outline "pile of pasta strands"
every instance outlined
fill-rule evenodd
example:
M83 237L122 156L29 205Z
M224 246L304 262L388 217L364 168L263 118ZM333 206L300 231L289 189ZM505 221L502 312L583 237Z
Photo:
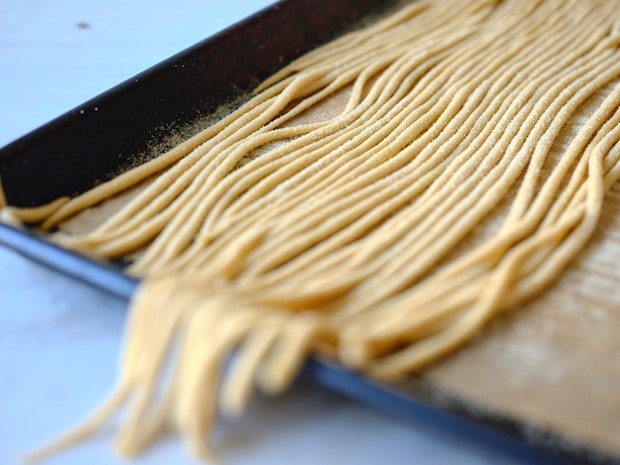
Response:
M153 181L100 226L85 234L54 233L55 242L97 258L121 257L141 251L126 271L142 280L131 303L124 354L116 388L104 405L83 424L32 456L41 459L94 434L121 412L116 444L123 455L135 456L167 430L182 435L192 455L207 460L214 457L208 438L218 412L231 416L242 412L253 392L278 393L290 386L308 356L325 356L373 378L388 380L416 373L467 343L493 318L549 287L584 247L597 226L605 193L620 176L620 2L605 0L430 0L413 2L369 26L339 38L304 55L272 76L239 108L170 151L78 197L31 209L7 209L13 217L48 229L152 177ZM303 119L337 94L346 99L337 116Z

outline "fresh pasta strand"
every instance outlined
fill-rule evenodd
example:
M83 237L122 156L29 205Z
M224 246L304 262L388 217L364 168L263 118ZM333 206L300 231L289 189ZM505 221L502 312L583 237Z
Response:
M100 259L138 253L127 272L141 279L140 289L132 300L119 378L108 402L86 422L30 458L40 460L89 437L123 411L116 446L124 456L135 456L168 430L182 435L192 456L209 462L217 457L207 438L218 412L231 416L241 415L255 389L271 395L288 388L308 356L324 355L368 376L390 380L418 372L468 343L495 317L548 288L584 248L598 225L605 194L620 177L620 2L603 0L430 0L410 3L384 18L307 53L265 80L239 108L168 152L77 197L26 210L0 204L10 219L59 228L52 240ZM89 232L74 235L63 231L63 222L153 176L153 181L122 208ZM341 100L327 117L316 116L317 108Z

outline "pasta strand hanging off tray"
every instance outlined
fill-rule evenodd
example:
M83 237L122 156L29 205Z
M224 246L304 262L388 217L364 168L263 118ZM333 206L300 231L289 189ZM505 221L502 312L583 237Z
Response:
M373 24L335 40L299 58L265 81L244 105L172 150L80 196L35 209L6 208L4 215L47 228L61 227L52 237L57 243L101 259L137 254L127 271L142 280L131 303L124 355L117 385L109 400L87 422L30 457L41 459L93 434L121 410L128 413L119 427L117 446L128 457L139 453L168 428L182 434L193 456L208 460L215 456L206 439L219 408L226 415L241 414L255 388L271 394L287 389L308 356L322 354L369 376L388 380L417 372L465 344L495 316L547 288L584 247L597 226L605 193L620 176L620 1L511 0L432 0L412 2ZM85 234L63 233L62 222L153 177L152 181L105 222ZM339 99L347 100L333 116L316 109ZM235 351L234 363L223 373L224 361ZM171 364L173 376L163 376Z

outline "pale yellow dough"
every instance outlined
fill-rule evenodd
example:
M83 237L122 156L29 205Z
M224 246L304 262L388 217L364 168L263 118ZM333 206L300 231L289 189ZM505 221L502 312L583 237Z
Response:
M117 445L123 455L134 456L169 428L184 436L192 455L207 460L215 456L204 438L211 429L218 407L225 415L241 414L255 388L271 394L286 390L308 356L322 353L373 378L392 379L419 371L467 343L495 316L548 288L583 248L597 226L605 193L620 178L620 1L430 0L413 2L372 25L346 35L299 58L263 83L247 103L174 149L72 200L61 199L40 209L10 210L14 217L50 228L155 175L154 180L115 214L87 234L54 234L57 242L95 257L111 258L141 252L127 270L142 281L131 303L125 350L117 387L104 407L91 420L33 457L42 458L94 433L118 411L125 408L128 416L119 427ZM337 96L346 100L336 115L321 116L317 108ZM164 367L170 361L175 372L168 386L162 386ZM229 371L222 373L224 362L233 351L237 356Z

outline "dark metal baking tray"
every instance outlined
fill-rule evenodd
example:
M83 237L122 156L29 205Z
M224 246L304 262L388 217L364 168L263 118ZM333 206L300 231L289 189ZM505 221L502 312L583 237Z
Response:
M0 176L9 205L33 206L50 201L60 196L77 194L111 177L132 163L134 153L148 158L152 147L163 144L171 131L183 130L224 103L234 100L286 63L308 50L358 24L362 18L388 7L393 2L384 0L284 0L270 7L188 49L81 105L0 150ZM446 391L440 386L419 376L398 385L378 384L327 361L311 360L306 364L299 382L311 380L407 420L471 442L526 463L562 464L567 463L620 463L619 459L606 452L520 420L511 418L468 399ZM29 258L74 278L126 299L130 297L137 284L135 280L123 274L121 265L98 263L52 244L36 232L0 223L0 242Z

